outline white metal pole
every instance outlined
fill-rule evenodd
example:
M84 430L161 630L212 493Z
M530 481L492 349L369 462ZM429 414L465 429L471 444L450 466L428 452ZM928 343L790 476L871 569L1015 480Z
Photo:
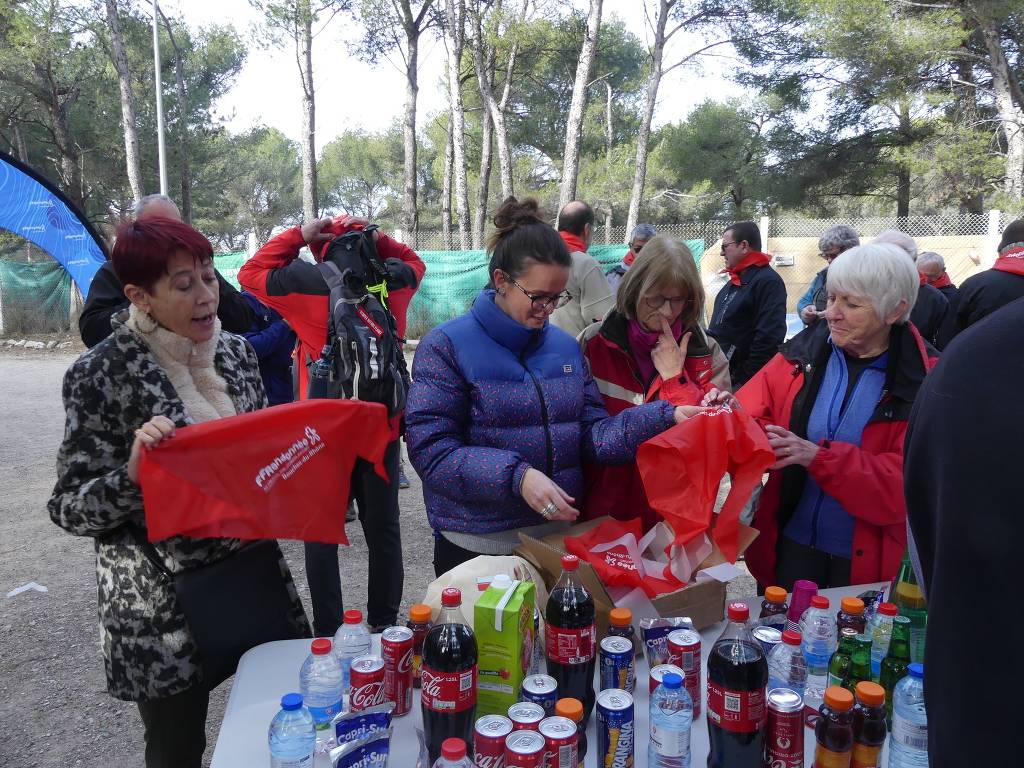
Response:
M164 118L162 98L162 87L161 66L159 48L159 13L157 0L153 0L153 39L155 82L157 125L158 155L160 188L160 194L167 195L168 187L166 165L166 153L164 135Z

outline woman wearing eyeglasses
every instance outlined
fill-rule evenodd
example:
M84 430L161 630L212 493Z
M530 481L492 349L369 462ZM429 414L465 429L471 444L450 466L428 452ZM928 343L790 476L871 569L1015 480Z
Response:
M422 339L416 353L405 421L410 460L422 479L425 505L434 536L434 569L438 575L479 554L509 555L518 544L520 531L541 537L565 528L579 516L583 489L582 463L623 464L632 461L641 443L702 409L698 407L678 408L661 399L610 418L576 340L548 322L552 311L570 298L565 292L571 265L570 254L556 231L543 220L534 200L507 199L493 218L496 229L488 240L490 286L479 294L469 312L434 329Z
M608 413L618 414L652 402L667 402L674 406L698 406L707 391L731 387L727 360L717 343L703 332L698 323L706 296L692 253L683 243L661 234L648 241L619 286L615 307L602 322L586 328L579 341ZM640 516L645 531L660 519L649 506L636 463L617 466L586 465L586 491L582 518L589 519L607 515L623 520Z

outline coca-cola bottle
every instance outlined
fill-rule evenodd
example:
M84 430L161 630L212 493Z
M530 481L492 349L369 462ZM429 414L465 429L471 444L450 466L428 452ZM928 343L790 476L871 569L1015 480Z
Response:
M576 698L584 703L584 715L580 728L585 728L595 700L593 683L595 666L596 632L594 600L578 578L579 559L571 554L562 557L563 571L557 584L550 592L545 611L546 635L546 659L547 673L557 681L559 696Z
M707 718L710 748L707 764L709 768L762 768L766 723L766 687L768 680L768 667L763 650L748 628L749 611L746 604L737 602L728 605L728 624L712 647L708 660L707 683Z
M460 609L461 593L459 589L449 588L442 591L442 607L436 621L428 632L424 641L421 674L421 702L425 740L431 766L442 754L442 743L448 738L459 738L472 747L475 719L478 652L475 635L467 625Z

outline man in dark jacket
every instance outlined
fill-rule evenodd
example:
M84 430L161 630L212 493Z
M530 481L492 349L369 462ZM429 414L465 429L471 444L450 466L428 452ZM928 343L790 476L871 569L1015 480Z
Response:
M1021 717L1015 706L984 704L1005 701L1007 680L1013 669L980 648L968 650L950 638L963 638L965 621L1000 622L1002 637L1019 638L1024 627L1019 610L1007 610L1007 594L1019 581L1020 542L1024 539L1024 517L1020 513L1020 460L1012 438L1024 427L1024 401L1012 395L1024 386L1024 347L1018 341L1024 323L1024 300L1015 300L962 334L963 339L950 347L921 388L908 427L904 468L907 509L928 600L928 620L925 659L925 698L928 714L929 761L932 768L959 768L963 766L1006 766L1015 764Z
M928 284L925 276L921 275L917 299L909 319L918 330L923 338L940 350L943 345L940 341L949 335L948 330L952 321L949 304L945 296L937 289ZM871 242L892 244L900 248L916 263L918 256L918 248L915 240L908 234L898 230L885 230Z
M733 385L737 389L759 370L775 355L786 334L786 289L783 280L769 265L771 257L761 251L761 235L755 223L746 221L734 224L723 232L722 249L729 281L716 296L708 334L715 338L730 361L730 374Z
M251 294L242 291L243 296L253 310L255 320L251 328L242 335L249 341L257 357L266 395L270 406L291 402L295 399L292 371L292 359L297 337L285 320L274 310L264 304Z
M1008 225L1004 231L998 249L998 257L990 269L975 275L963 282L961 286L955 321L955 332L959 333L1003 306L1024 296L1024 218L1019 218Z
M92 281L78 321L80 334L84 343L91 348L103 341L112 331L110 317L127 308L130 303L124 294L123 287L113 268L112 263L108 260L101 265ZM221 321L223 330L241 335L248 331L254 322L254 313L240 293L215 270L219 286L219 300L217 314ZM153 216L182 220L174 202L164 195L154 194L142 198L135 207L135 219Z

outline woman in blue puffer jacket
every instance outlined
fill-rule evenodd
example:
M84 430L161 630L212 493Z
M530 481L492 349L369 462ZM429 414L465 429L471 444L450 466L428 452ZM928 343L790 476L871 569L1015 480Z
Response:
M438 575L479 554L510 554L519 541L519 532L542 536L566 527L579 516L576 500L583 488L582 462L619 464L634 460L638 445L702 409L672 406L666 401L651 402L609 417L575 339L547 322L552 311L570 299L565 291L572 258L557 232L542 219L535 200L507 199L493 218L496 229L489 239L491 288L481 291L468 313L439 326L424 337L416 352L406 415L406 434L410 459L422 479L428 517L435 534L434 567Z

